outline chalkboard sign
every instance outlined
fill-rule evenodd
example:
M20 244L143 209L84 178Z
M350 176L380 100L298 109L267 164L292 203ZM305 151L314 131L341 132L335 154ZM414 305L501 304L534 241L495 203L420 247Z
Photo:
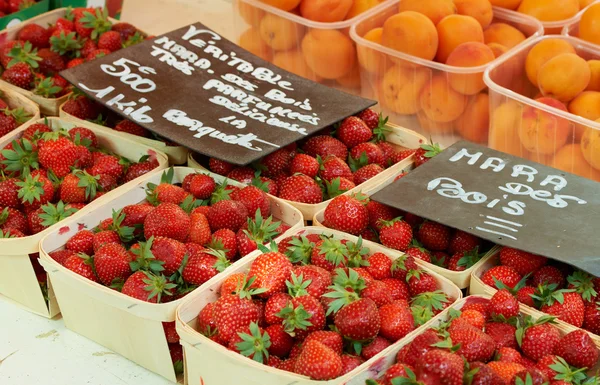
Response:
M499 244L546 256L570 264L600 277L600 184L584 178L462 140L448 148L437 156L399 180L372 196L374 200L473 234Z
M240 165L247 164L375 104L374 102L327 87L287 72L257 57L225 39L200 23L190 25L64 71L59 74L94 99L127 118L154 132L194 151Z

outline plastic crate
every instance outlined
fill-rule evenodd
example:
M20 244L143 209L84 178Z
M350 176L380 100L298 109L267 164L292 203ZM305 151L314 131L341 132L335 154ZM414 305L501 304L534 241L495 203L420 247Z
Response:
M489 146L494 149L518 156L600 182L600 169L593 169L583 155L590 157L595 153L592 145L584 152L581 142L583 134L586 130L600 130L600 123L561 110L536 101L539 90L530 83L525 73L525 61L528 53L539 42L549 39L561 39L572 45L579 56L587 60L600 58L600 48L572 37L555 35L537 38L492 64L486 71L484 79L489 88L490 102L490 119ZM521 140L519 134L525 134L528 127L539 133L527 141L527 148ZM546 125L543 132L541 125ZM568 130L566 138L564 134Z
M486 90L482 80L484 71L493 62L476 67L457 67L415 57L382 45L364 37L372 30L382 27L388 18L398 13L398 2L365 13L351 29L351 37L357 44L361 73L363 96L378 100L384 115L389 115L391 121L419 132L446 147L463 138L478 143L487 144L488 119ZM543 28L540 22L530 17L511 11L495 7L493 22L506 23L518 29L529 39L543 35ZM457 92L450 86L451 82L467 92ZM432 111L441 110L445 112L434 117ZM429 95L425 92L430 84L434 87ZM526 40L510 50L514 50L526 43ZM423 104L431 106L426 110L422 108ZM463 93L472 94L465 97Z
M600 2L596 1L589 5L578 13L577 17L568 24L563 27L562 32L563 35L575 37L579 38L579 25L582 17L587 10L593 6L596 8L600 7ZM600 23L600 20L597 20L596 23Z

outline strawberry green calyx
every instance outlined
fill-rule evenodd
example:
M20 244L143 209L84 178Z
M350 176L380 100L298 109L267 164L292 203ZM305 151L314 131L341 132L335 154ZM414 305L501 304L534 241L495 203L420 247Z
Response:
M367 165L368 165L368 160L367 153L363 151L358 158L349 157L349 166L352 172L356 172L359 169Z
M533 380L530 373L527 373L524 380L520 377L515 377L514 384L517 385L534 385L533 382Z
M92 145L92 141L88 138L83 138L82 140L80 133L76 133L74 140L73 138L73 143L76 145L81 145L87 147L85 148L90 148Z
M265 332L261 334L260 327L254 322L252 322L249 327L250 334L244 333L238 333L238 336L243 340L235 345L240 352L239 353L260 363L264 363L268 360L269 356L268 350L271 345L270 336Z
M231 263L228 259L224 251L222 250L212 249L207 250L209 251L205 251L205 253L213 256L217 258L217 260L213 266L218 272L222 272L226 269L231 265Z
M398 222L402 221L402 217L400 216L389 220L384 220L380 219L378 223L381 227L389 227L393 225ZM418 244L417 242L416 244Z
M423 385L423 383L418 381L416 377L416 375L411 369L406 366L405 365L404 369L408 377L397 377L392 379L391 382L392 385Z
M394 273L400 270L405 271L407 270L406 263L408 256L404 254L392 262L391 272Z
M21 188L18 191L18 198L20 198L23 203L27 203L31 204L35 201L40 201L43 194L44 194L43 183L39 181L39 174L34 177L30 174L28 174L23 181L16 182L16 185Z
M348 251L347 262L347 267L354 267L369 266L369 262L365 258L369 253L369 249L363 246L363 240L360 235L356 243L350 241L346 243L346 247Z
M545 315L536 320L533 319L530 315L526 315L523 320L519 320L515 334L516 339L519 346L521 346L525 332L531 327L544 324L546 323L551 324L556 324L556 317Z
M119 236L122 242L126 243L132 241L134 237L135 228L127 226L123 226L122 223L125 218L125 213L122 212L122 209L118 210L113 210L112 217L112 223L108 229L115 231Z
M581 384L583 380L587 379L586 370L588 368L576 368L570 365L561 357L557 356L553 364L548 367L557 373L552 380L561 380L570 383L577 384Z
M26 122L33 117L32 116L31 114L30 114L21 107L15 109L11 109L7 108L1 111L5 114L5 115L13 117L18 125L20 125Z
M301 237L294 238L290 241L287 250L286 248L285 254L288 258L293 264L299 264L306 265L309 263L312 252L315 246L315 243L310 241L307 237L303 236L299 236Z
M139 32L135 32L135 34L131 36L122 44L123 48L131 47L132 46L140 43L144 41L145 37L138 31Z
M75 32L64 33L66 32L61 30L59 36L52 36L50 39L51 50L57 53L62 56L68 56L71 58L79 57L81 55L80 51L82 47L81 41L77 39Z
M326 314L329 315L333 313L337 313L340 309L347 305L360 299L358 293L366 287L365 281L360 277L356 271L352 269L348 269L348 274L342 269L336 269L336 275L333 281L333 285L328 287L331 291L323 295L324 297L334 299L330 304Z
M40 169L37 150L34 152L32 143L26 139L12 142L12 149L5 149L1 151L5 159L1 162L6 166L5 169L8 172L22 175L26 175L30 173L32 169Z
M45 227L51 226L69 217L79 210L75 208L71 207L67 208L63 201L59 201L56 205L51 203L41 206L43 213L39 214L39 216L42 220L41 224Z
M431 139L430 140L430 144L423 144L419 147L427 152L425 152L424 156L428 158L432 158L441 153L442 151L441 147L436 142L435 145Z
M154 237L152 236L145 242L138 242L139 247L132 247L130 251L137 257L134 260L130 262L130 267L133 272L140 270L146 271L150 271L155 273L159 273L164 271L164 261L157 260L151 250Z
M282 324L285 332L289 334L293 337L296 335L296 331L301 330L305 330L309 327L313 325L309 320L312 316L305 310L303 305L301 304L296 307L295 308L291 302L279 312L275 315L283 319Z
M281 223L280 221L273 221L272 215L265 219L262 217L260 208L256 210L254 219L248 218L247 222L248 226L248 229L243 231L249 239L253 240L257 243L265 244L264 243L272 241L278 234L277 230Z
M251 186L252 185L260 189L264 192L268 193L269 191L269 186L270 182L266 181L263 181L260 177L262 172L259 170L255 172L254 177L251 182Z
M153 183L147 183L146 188L146 200L154 206L160 205L156 191L157 185ZM165 170L161 176L160 184L166 183L167 184L173 184L174 172L173 166L168 169L169 170Z
M221 183L216 185L215 189L211 196L210 200L210 204L213 205L218 202L224 200L231 200L230 194L230 190L227 189L228 185L228 180L226 179Z
M432 319L434 315L430 308L425 306L415 305L410 307L413 318L416 326L420 326L424 324Z
M420 306L426 308L432 312L441 311L451 302L443 291L439 290L438 291L421 293L414 297L411 301L411 306Z
M63 87L55 86L52 78L46 78L42 79L35 79L35 87L33 90L34 94L42 96L46 98L53 98L63 90Z
M17 236L11 233L10 229L6 230L0 230L0 239L17 238Z
M557 302L563 305L564 301L564 293L575 292L575 289L566 289L556 290L557 284L550 284L548 285L540 285L533 295L531 296L534 300L535 304L540 306L546 305L550 306Z
M192 195L188 195L184 200L179 206L187 213L189 214L196 208L201 206L205 206L209 203L208 202L203 200L194 198Z
M261 243L257 244L257 248L263 253L276 252L278 252L278 245L272 240L269 245L268 247Z
M56 140L62 137L70 138L70 135L67 130L63 129L60 129L55 131L49 132L44 132L40 138L46 141Z
M423 273L426 273L422 270L418 269L408 270L406 277L406 280L407 282L411 280L410 279L414 277L415 279L420 280Z
M366 282L354 269L350 268L347 274L344 269L335 269L335 276L333 279L333 286L329 286L334 290L334 286L342 287L342 288L350 290L354 292L359 292L366 288Z
M97 8L94 15L90 12L84 12L83 14L84 16L79 20L85 28L92 28L91 38L95 40L102 34L110 30L113 24L108 20L108 12L106 8L103 9Z
M503 290L504 289L508 291L515 296L516 296L519 290L526 286L528 280L531 275L531 273L527 274L512 288L506 285L501 281L494 277L493 278L496 286L499 290Z
M143 280L143 282L148 285L144 287L144 290L149 292L148 296L148 300L152 300L155 296L157 299L157 303L161 303L163 295L171 296L173 295L172 290L176 288L177 285L168 281L167 278L162 275L157 275L153 273L148 271L142 272L147 276Z
M308 294L307 288L308 288L312 281L313 280L309 280L303 281L303 274L300 274L300 276L296 276L296 274L292 272L290 280L286 281L286 286L288 290L289 295L293 297L299 297L304 296Z
M582 271L577 271L570 275L567 279L570 285L574 290L576 292L580 294L585 301L591 301L594 296L595 298L598 294L595 289L593 281L594 277L587 273Z
M85 196L87 200L92 200L96 197L99 186L98 182L101 176L95 176L91 175L85 171L79 170L75 172L75 176L79 179L79 181L76 187L85 188ZM124 220L124 214L123 217Z
M330 181L324 181L324 193L331 199L343 194L349 190L340 188L341 182L341 181L340 177L336 177Z
M8 54L11 59L6 67L9 68L18 63L24 63L28 65L32 68L38 68L39 64L38 62L42 60L37 54L37 49L33 48L32 44L28 41L23 44L17 44L12 48Z
M108 118L103 116L104 115L100 114L94 119L88 119L87 121L91 122L92 123L97 124L101 126L106 126Z
M347 246L343 244L340 240L332 238L327 237L323 237L323 242L319 248L320 253L325 255L325 259L329 262L333 264L334 266L345 265L347 258L349 252Z
M581 382L581 385L600 385L600 377L598 377L598 373L595 374L597 375L590 377L588 377L585 381ZM574 382L574 384L578 384L576 383Z
M237 295L242 299L252 299L252 296L261 294L267 291L265 288L251 288L257 277L251 277L249 278L245 278L241 280L238 286L239 288Z
M477 263L484 255L486 253L479 253L479 247L475 247L474 249L464 253L464 254L459 260L457 263L457 266L466 268L467 269L471 267Z
M379 117L378 126L373 129L374 141L375 143L384 142L386 141L386 137L391 131L392 130L386 127L389 119L389 117L384 118L382 114L380 112Z

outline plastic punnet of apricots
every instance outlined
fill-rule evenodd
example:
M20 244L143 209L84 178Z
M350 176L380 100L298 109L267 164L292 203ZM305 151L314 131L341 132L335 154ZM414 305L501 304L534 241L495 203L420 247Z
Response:
M239 28L237 43L250 52L296 75L350 92L359 94L361 85L356 46L349 36L349 28L362 14L384 3L395 2L393 0L331 0L234 0L234 11L240 19L235 25Z
M477 143L487 144L489 128L489 100L488 91L483 79L484 70L498 58L543 33L543 27L539 21L502 8L492 7L490 0L401 0L371 11L360 18L350 31L351 38L356 42L363 96L377 99L384 115L390 116L390 120L419 132L447 147L461 138Z
M572 37L555 35L537 38L492 64L485 73L484 80L489 89L490 110L489 147L515 155L593 180L600 181L600 48Z
M581 11L573 22L567 25L563 28L562 35L577 37L583 40L600 46L600 2L594 2Z

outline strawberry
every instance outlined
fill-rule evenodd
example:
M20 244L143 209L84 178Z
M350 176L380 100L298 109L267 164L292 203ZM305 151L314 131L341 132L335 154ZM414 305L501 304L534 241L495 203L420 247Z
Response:
M500 263L513 268L518 273L522 276L533 273L543 267L547 262L547 258L519 250L507 247L503 247L500 252Z
M442 251L447 249L450 243L451 233L448 227L432 221L425 221L420 227L417 234L418 239L426 249L434 251Z
M226 175L230 173L235 167L234 165L224 161L214 158L210 158L209 161L209 170L217 174L222 175Z
M245 206L240 202L227 200L223 200L215 203L214 205L210 206L207 216L212 231L216 231L220 229L227 228L235 232L237 232L244 224L248 216L248 212Z
M353 175L353 182L357 185L359 185L374 177L380 173L384 171L384 170L380 165L376 164L369 164L357 170Z
M302 350L295 363L294 368L295 373L309 377L314 380L322 381L337 378L342 372L342 361L339 355L327 346L316 340L312 340L307 342L303 347Z
M582 271L576 271L567 277L568 284L568 289L574 290L581 295L586 305L594 303L598 294L595 288L596 285L595 282L598 279L591 275L586 273Z
M292 271L292 265L285 255L276 251L272 251L258 256L253 262L247 275L255 278L252 288L260 288L264 290L259 296L266 297L274 293L283 292L286 287L286 281L290 278Z
M248 216L253 217L256 215L262 215L263 218L268 218L271 214L271 204L268 195L260 189L254 186L246 186L237 193L236 200L243 204L247 208Z
M81 58L74 58L76 59L72 59L67 62L66 67L68 69L73 68L77 66L85 63L85 60Z
M96 275L92 266L93 262L91 258L84 254L76 254L69 257L64 261L63 266L68 269L94 282L98 282Z
M431 143L429 144L423 144L418 148L414 154L415 163L415 168L425 163L430 159L443 151L438 144Z
M324 237L323 239L315 243L315 246L313 247L310 260L313 265L320 267L329 271L332 271L336 268L345 266L347 261L348 253L348 248L337 239Z
M50 33L47 29L37 24L33 23L23 26L18 32L16 38L17 40L26 41L30 42L34 48L48 48L49 46Z
M507 319L518 316L520 312L519 308L519 304L516 298L507 290L503 289L498 291L494 294L490 300L489 307L490 312L492 316L502 316Z
M486 365L480 362L474 362L469 364L466 370L470 369L465 375L466 383L473 385L503 385L504 383L502 379L491 369Z
M339 375L344 375L349 373L364 363L364 360L360 357L346 354L342 354L341 356L342 364L342 373Z
M466 321L471 325L479 329L479 330L483 330L485 323L485 316L480 312L473 309L469 309L462 312L459 318Z
M130 205L123 207L122 212L125 216L122 222L122 226L126 226L131 227L135 226L140 227L142 226L147 216L150 212L154 210L154 206L146 203L136 204Z
M308 286L305 288L306 292L316 298L320 298L325 293L332 282L331 276L327 270L313 265L307 265L303 266L298 266L294 268L293 273L299 277L303 277L304 282L309 282Z
M155 259L163 262L162 266L164 269L163 274L169 276L175 273L180 267L186 254L186 250L184 244L174 239L158 236L153 239L151 246L151 251Z
M78 144L82 144L94 148L98 148L98 140L96 134L91 130L87 128L83 127L75 127L70 129L68 133L74 143Z
M575 330L563 336L555 346L553 352L564 359L569 364L578 368L591 368L595 366L599 357L599 351L588 333L582 330Z
M454 271L463 271L470 268L476 264L483 256L483 254L478 253L478 247L470 251L454 253L448 262L447 269Z
M34 76L29 66L25 63L20 62L11 66L5 70L2 74L1 78L7 82L21 88L28 90L30 89L34 80Z
M537 361L550 352L553 352L560 339L560 333L553 325L553 318L548 316L544 316L534 322L530 317L526 317L526 322L516 332L517 341L519 344L524 355L532 360Z
M462 385L462 381L464 372L463 364L463 360L457 355L441 349L432 349L423 354L421 361L419 361L416 367L416 373L417 379L428 381L425 383L444 385Z
M381 325L381 321L377 307L373 300L365 298L359 298L356 296L354 301L342 307L336 311L337 306L333 305L330 307L329 312L335 312L334 322L337 329L342 336L351 340L358 341L369 340L375 338L379 332ZM347 293L345 287L340 289Z
M58 178L62 178L70 173L70 168L74 165L77 158L77 150L75 144L65 137L60 137L53 140L46 140L39 151L39 163L45 168L53 172Z
M191 220L187 213L177 205L172 203L160 203L155 209L148 213L144 221L144 236L148 239L153 236L157 237L162 236L181 241L184 241L188 236L191 223Z
M311 333L304 339L304 343L315 340L320 342L331 349L339 355L342 355L343 351L343 340L340 334L334 331L319 330Z
M289 170L291 161L294 157L296 151L290 151L287 147L278 150L266 156L260 160L259 169L263 170L263 172L266 176L271 177L283 173L287 173Z
M60 249L62 250L57 250L49 253L49 256L58 263L64 266L64 262L70 257L79 254L75 252L70 250L64 249Z
M100 108L93 101L82 95L78 96L74 95L61 107L63 111L68 114L83 120L94 119L98 116Z
M177 286L169 281L163 276L146 271L136 271L128 277L123 286L121 292L126 295L145 302L156 303L163 303L165 299L173 295L173 289Z
M113 243L109 243L97 250L94 256L94 264L99 281L107 286L112 285L115 281L120 279L125 280L132 273L130 268L131 256L121 244Z
M516 374L515 375L512 380L514 385L524 385L528 384L535 385L543 385L548 384L547 379L542 372L535 368L528 368L525 370L523 370Z
M222 250L226 255L229 260L233 260L237 254L238 250L237 244L236 235L232 230L228 229L220 229L212 234L211 239L209 246L210 247L217 250Z
M125 41L136 34L138 31L136 27L128 23L124 22L120 22L115 24L112 26L112 31L116 31L120 34L122 41Z
M536 289L533 287L529 286L525 286L523 287L518 289L518 290L516 294L517 301L531 307L535 307L535 305L533 297L535 294Z
M280 324L269 325L265 330L266 334L270 337L271 344L268 350L270 355L274 355L278 357L286 357L290 351L293 346L294 340L289 334L285 332L283 326Z
M374 340L365 346L361 350L361 356L364 360L368 360L380 353L391 345L390 341L384 338L377 336Z
M561 320L578 327L583 325L585 313L585 305L580 294L575 292L571 292L560 290L554 292L550 286L545 291L542 285L542 292L537 294L534 298L540 300L542 304L540 310L545 313L556 317Z
M71 250L75 253L81 253L91 255L94 253L93 244L94 233L89 230L81 230L68 240L65 246L67 250Z
M94 165L88 170L91 175L100 175L105 174L110 175L117 179L120 179L124 172L124 168L121 164L119 160L116 156L106 155L101 157L94 161Z
M9 178L4 180L0 181L0 206L4 207L17 208L21 207L21 200L19 196L20 187L18 183L20 183L18 179L13 178Z
M409 300L410 296L408 286L405 282L398 279L390 278L386 278L381 280L386 286L391 296L394 301L401 300Z
M462 252L467 252L472 250L476 248L476 247L480 248L482 243L481 239L471 234L464 232L460 230L456 230L452 236L447 250L450 254L454 254Z
M484 273L481 279L485 284L492 287L497 288L495 280L499 281L509 288L514 288L518 284L522 277L512 268L507 266L495 266Z
M323 201L323 193L315 180L305 175L294 175L287 178L280 184L279 198L295 202L311 204L316 204Z
M5 207L0 213L0 229L4 232L10 231L11 233L20 232L25 234L29 234L27 219L23 213L18 210L9 207Z
M600 334L600 308L598 304L592 304L587 304L585 311L583 328L595 334Z
M431 329L427 329L422 333L416 336L410 343L404 351L405 355L401 356L402 351L398 351L397 360L400 363L404 363L412 367L414 367L417 363L422 361L423 355L430 350L434 349L435 344L442 342L441 339L435 331Z
M337 137L347 148L351 148L361 143L369 141L372 137L373 133L365 123L359 117L348 117L342 121L337 130Z
M397 250L403 251L407 250L411 242L413 234L412 228L405 222L398 218L391 221L380 222L381 226L379 236L382 244L387 247Z
M143 137L150 137L150 132L141 126L129 120L121 120L115 125L114 130L117 131L127 133L138 136Z
M90 175L84 171L78 171L74 173L66 175L64 178L60 188L60 199L66 203L83 203L91 201L96 197L99 186L99 181L100 177Z
M369 214L365 205L366 197L361 195L353 196L341 195L334 198L325 209L324 216L325 223L328 227L355 235L359 235L369 224Z
M244 184L250 184L254 178L255 172L252 168L248 167L237 167L230 171L227 175L228 178L232 179Z
M78 35L84 38L91 38L95 40L103 33L111 29L112 23L108 19L107 9L102 10L98 8L99 9L84 9L80 12L82 16L75 16L75 29Z
M15 129L16 129L18 125L17 122L10 112L10 110L6 109L8 110L3 110L0 114L0 135L3 136L9 133Z
M189 192L191 192L194 197L198 199L206 199L210 198L216 187L216 184L213 178L207 175L203 174L189 174L193 176L190 180Z
M407 302L401 300L379 307L379 314L381 322L381 328L379 332L379 335L393 342L394 342L402 338L415 329L414 319Z
M374 301L378 308L382 306L393 302L392 296L387 290L387 286L383 282L374 280L370 280L370 282L366 283L366 287L360 293L362 298L368 298Z
M200 285L206 282L227 268L230 264L226 257L222 252L214 251L211 251L190 256L183 270L182 275L185 282L195 285Z
M214 318L216 321L216 328L218 331L218 339L223 343L228 343L238 330L247 327L253 322L257 323L260 316L259 309L251 299L251 296L261 292L250 288L254 281L253 277L241 283L241 290L236 294L224 294L215 302L214 309Z
M191 221L189 237L189 241L196 244L204 246L210 242L211 238L211 233L210 226L207 219L205 215L199 212L193 211L190 216Z
M64 60L58 53L53 51L48 48L43 48L38 51L37 54L41 59L39 62L39 71L43 74L47 76L51 76L60 72L65 69L65 64Z
M394 260L392 267L392 277L401 281L406 282L407 280L408 272L414 270L418 270L418 266L416 263L414 257L403 255Z
M292 281L289 287L289 291L292 296L291 303L277 314L283 318L283 324L286 331L300 340L310 333L321 330L326 326L326 316L324 308L318 299L306 293L302 286L301 278L292 276Z
M309 177L313 178L317 176L320 167L318 161L313 157L306 154L296 154L294 158L291 160L289 173L293 175L297 173L303 174Z
M369 108L362 111L357 114L356 116L360 119L372 130L373 130L379 126L380 122L380 116L376 112Z
M162 324L166 339L169 344L179 343L180 338L176 330L175 322L163 322Z
M353 175L351 170L349 166L341 159L334 156L328 156L324 159L318 158L320 165L319 173L318 174L320 178L327 181L331 181L336 178L341 177L349 179L353 179Z
M407 365L401 363L397 363L389 367L386 371L384 375L381 379L383 381L383 385L392 385L392 380L399 377L404 378L409 378L410 374L409 373L410 370L414 375L414 369Z
M126 183L135 179L152 171L159 166L157 160L147 160L138 163L132 164L127 170L123 179L123 183Z
M330 155L335 156L341 159L346 159L348 155L348 148L339 140L330 136L324 135L319 135L311 138L304 144L303 149L306 154L316 158L317 156L324 157Z
M41 174L33 174L33 173L26 176L23 181L17 182L15 184L19 187L18 196L22 202L26 211L34 210L51 201L54 197L55 191L52 182L45 176Z
M486 365L499 377L500 377L504 384L509 384L512 380L515 375L520 372L526 369L524 366L518 363L497 361L492 361Z
M69 32L74 31L74 25L73 21L70 20L62 17L57 20L56 19L55 26L56 30L63 31L67 31Z
M278 292L280 293L275 293L268 298L265 305L265 309L264 316L265 320L268 325L278 324L282 324L283 319L281 313L284 308L290 307L291 303L291 297L288 293ZM238 282L236 284L236 290L232 293L239 291L239 286L240 278L238 278ZM221 293L226 292L230 292L230 290L224 291L224 287L221 288Z
M409 290L412 297L416 296L423 293L432 292L436 291L438 288L435 278L428 273L424 271L416 270L411 270L407 275Z
M382 221L390 221L399 216L399 210L372 200L369 200L366 205L369 215L369 226L375 229L380 230Z
M324 180L325 188L326 192L325 193L328 198L333 198L338 196L352 189L356 186L353 181L343 177L338 177L328 181Z
M108 244L120 244L121 240L117 232L112 230L104 230L98 232L94 234L93 243L93 248L96 253L99 250L104 246Z
M537 270L534 274L532 280L532 286L536 287L543 284L555 284L557 289L562 289L565 285L566 281L564 276L558 268L554 266L544 266Z
M365 142L367 143L362 143L352 148L349 155L354 161L359 163L362 167L368 164L377 164L381 166L385 166L385 156L382 150L377 144L369 142ZM361 162L362 159L365 162Z
M79 210L73 207L65 206L63 202L59 201L57 204L47 203L36 210L29 213L27 218L29 227L31 231L31 233L36 234L53 225L67 218Z
M247 255L257 249L258 245L262 245L270 242L278 235L277 230L281 222L273 222L272 216L264 220L260 214L260 211L256 211L255 219L253 221L249 218L246 226L238 231L236 238L238 247L238 251L241 256Z
M391 258L385 254L380 252L378 252L369 256L367 260L369 264L365 267L371 276L375 279L382 280L387 278L391 278L391 273L393 262Z
M477 361L488 362L494 354L495 348L495 343L493 339L482 331L468 324L464 324L466 325L455 328L450 328L450 337L453 344L459 344L460 347L457 353L463 356L468 362Z
M98 42L98 49L106 49L112 52L120 50L122 47L121 36L119 32L113 31L107 31L100 35Z

